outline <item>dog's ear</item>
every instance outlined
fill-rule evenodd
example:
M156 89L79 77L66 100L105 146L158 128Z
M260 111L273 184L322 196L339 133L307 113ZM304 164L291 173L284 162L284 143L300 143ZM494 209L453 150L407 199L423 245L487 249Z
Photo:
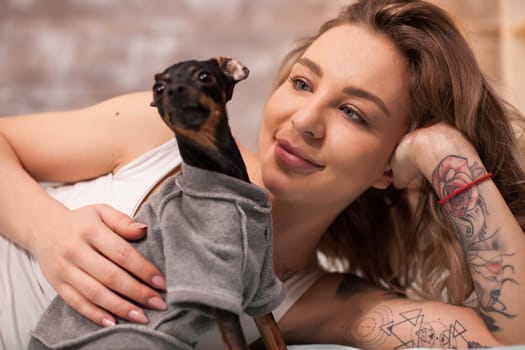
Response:
M218 63L220 70L228 77L232 78L236 82L243 80L247 78L249 74L249 70L239 61L230 57L220 56L214 58Z
M214 58L217 62L220 70L224 74L227 79L227 83L229 84L228 89L226 96L227 101L231 99L233 92L233 88L236 83L247 78L249 74L249 70L239 61L230 57L219 56Z

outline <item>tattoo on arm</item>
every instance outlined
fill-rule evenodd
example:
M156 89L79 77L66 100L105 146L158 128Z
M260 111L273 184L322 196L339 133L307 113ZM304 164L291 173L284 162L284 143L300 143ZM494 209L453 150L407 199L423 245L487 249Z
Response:
M434 347L446 349L453 348L457 349L464 348L487 348L467 336L467 329L458 319L452 323L443 321L436 317L427 316L424 308L414 306L398 307L394 308L384 304L372 309L356 321L352 316L343 327L345 343L362 348L385 348L402 349L420 347ZM352 274L345 274L340 282L336 292L336 298L346 300L357 294L381 290L369 281ZM397 300L402 302L401 296L393 293L383 292L382 301Z
M488 232L486 223L489 216L484 199L479 192L477 186L473 186L451 198L443 204L444 208L450 215L461 243L465 252L467 261L471 270L480 305L480 314L491 331L500 330L494 318L494 314L498 314L510 319L516 316L509 311L501 298L504 287L509 284L519 284L512 277L514 273L514 267L504 261L515 253L504 252L506 247L502 247L498 238L498 229ZM443 159L433 172L432 183L440 199L487 173L476 161L470 167L466 158L454 155L449 155Z
M452 323L443 322L438 318L433 319L426 316L422 308L407 309L395 315L392 309L386 306L379 306L369 312L357 322L348 323L345 328L345 335L348 342L361 348L385 348L402 349L420 347L433 347L446 349L477 348L487 348L477 342L467 339L466 335L467 330L459 320Z

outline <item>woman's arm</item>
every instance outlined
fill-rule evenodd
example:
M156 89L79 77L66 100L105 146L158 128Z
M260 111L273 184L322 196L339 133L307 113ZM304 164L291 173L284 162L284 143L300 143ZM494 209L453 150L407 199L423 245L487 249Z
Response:
M348 345L364 349L393 349L422 347L429 348L465 348L490 347L500 345L485 326L482 320L473 309L434 302L414 301L385 292L350 274L346 275L329 274L321 278L298 302L279 323L288 343L323 343Z
M444 208L456 223L456 232L463 245L481 305L478 309L456 306L434 301L417 301L399 297L381 290L354 276L330 274L323 277L298 301L279 323L288 343L335 343L367 348L397 348L420 347L453 348L484 347L525 343L524 323L525 309L522 299L525 294L525 240L523 232L492 181L488 179L477 185L477 196L473 192L463 199L457 197L454 207ZM404 138L393 155L392 166L395 186L404 187L416 176L425 176L433 185L440 198L443 196L443 180L435 173L449 173L448 181L458 178L458 170L465 172L473 179L485 173L477 152L457 130L444 124L438 124L429 128L420 129ZM461 200L467 201L468 215L460 215Z
M122 238L114 232L131 239L141 237L145 229L139 224L134 224L132 219L106 206L92 206L71 211L50 197L35 180L42 181L73 182L96 177L116 170L139 154L166 141L171 135L153 108L149 107L150 93L139 93L120 97L83 109L75 111L0 118L0 215L0 231L7 237L33 253L38 259L46 276L59 294L80 313L98 324L107 325L115 320L105 309L123 318L140 320L142 311L116 293L121 294L145 305L154 297L159 297L158 293L135 280L131 273L153 286L153 278L160 275L159 271L151 264L146 261ZM156 286L161 288L163 283L161 278Z
M467 190L445 201L442 205L444 212L448 214L453 222L459 239L462 244L475 286L475 291L480 303L479 312L488 328L499 341L509 344L525 342L523 327L525 323L525 305L522 300L525 290L525 236L494 183L489 177ZM470 143L455 129L444 124L438 124L428 128L420 129L406 137L399 146L394 157L393 165L394 178L398 185L404 186L404 182L396 178L396 173L404 173L405 179L409 179L414 175L421 174L432 184L439 198L444 198L451 188L460 187L482 177L487 174L477 153ZM407 167L413 170L407 172Z

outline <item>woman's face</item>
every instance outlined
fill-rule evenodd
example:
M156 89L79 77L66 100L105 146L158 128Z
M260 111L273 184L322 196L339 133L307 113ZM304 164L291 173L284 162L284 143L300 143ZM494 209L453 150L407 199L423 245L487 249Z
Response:
M408 127L408 92L404 58L388 38L363 27L354 25L343 25L331 29L318 38L294 65L288 78L271 96L266 106L259 141L262 183L276 198L320 205L334 205L341 209L371 186L386 188L390 184L389 159L398 141Z

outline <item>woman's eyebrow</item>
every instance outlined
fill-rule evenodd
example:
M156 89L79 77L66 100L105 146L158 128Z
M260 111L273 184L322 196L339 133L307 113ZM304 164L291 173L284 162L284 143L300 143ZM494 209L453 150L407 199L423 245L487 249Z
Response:
M376 105L390 118L391 114L383 100L374 94L368 91L361 88L349 86L344 88L343 92L348 95L352 96L366 99L370 101ZM297 63L302 65L309 69L314 74L319 77L323 77L323 71L320 65L309 59L310 58L302 57L298 59Z
M305 57L300 57L302 58L298 59L297 63L301 64L305 66L310 70L316 75L322 78L323 72L320 66L316 63L309 59Z

